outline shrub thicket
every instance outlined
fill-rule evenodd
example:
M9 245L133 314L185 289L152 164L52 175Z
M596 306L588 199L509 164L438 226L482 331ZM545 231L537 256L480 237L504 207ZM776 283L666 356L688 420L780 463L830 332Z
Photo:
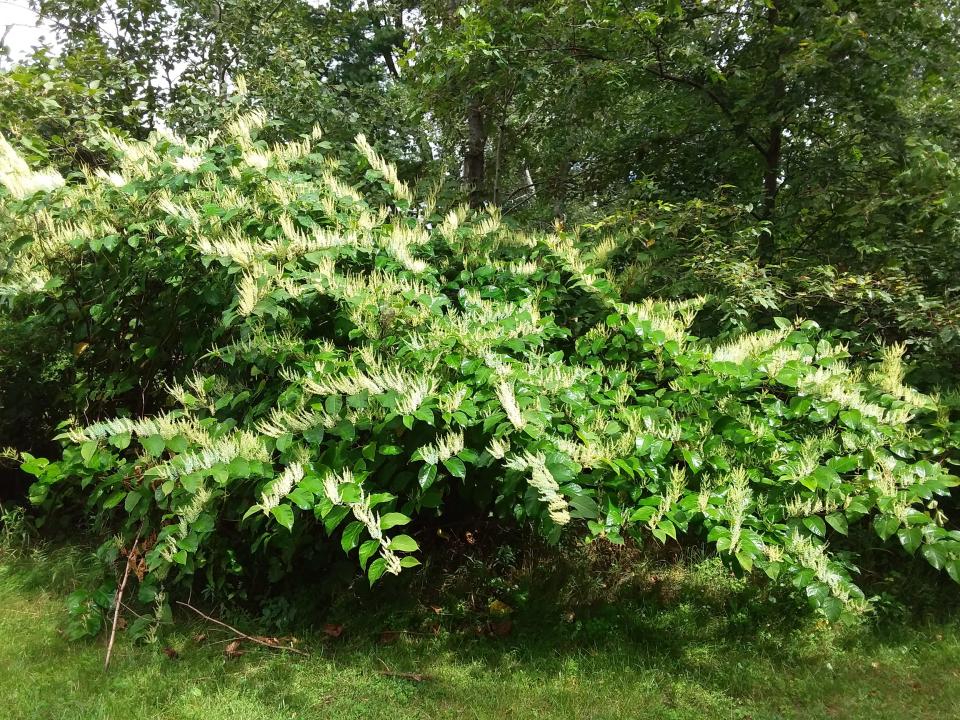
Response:
M198 579L220 589L265 566L275 581L330 542L355 555L372 582L418 564L417 525L452 508L536 526L551 540L568 530L590 539L703 537L731 564L791 582L831 619L869 605L852 578L851 558L829 547L856 525L867 526L960 581L960 532L950 529L938 503L958 481L939 464L949 420L934 399L905 385L901 346L886 347L872 365L855 364L836 335L809 321L778 319L776 327L715 344L689 332L702 300L627 302L616 240L583 243L576 233L527 234L510 227L495 211L437 213L429 198L421 202L361 136L357 141L365 175L318 151L317 136L273 148L255 139L262 116L234 120L221 137L190 143L168 135L139 144L112 138L116 167L63 185L54 175L37 176L10 159L4 174L3 230L17 251L5 284L15 303L89 332L76 356L87 365L80 394L142 392L166 381L171 403L150 414L128 400L123 416L65 425L61 460L24 457L23 469L37 477L30 496L50 519L83 510L102 532L143 538L142 598Z

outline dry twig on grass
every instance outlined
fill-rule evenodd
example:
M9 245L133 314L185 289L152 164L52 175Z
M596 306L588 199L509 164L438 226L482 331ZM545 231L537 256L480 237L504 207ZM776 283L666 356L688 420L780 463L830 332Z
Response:
M181 601L177 601L177 604L187 608L206 620L229 630L234 633L239 637L268 648L278 650L287 651L304 656L310 656L307 652L272 641L268 638L248 635L235 628L204 613L188 603Z
M136 562L136 550L142 529L142 525L136 535L132 546L125 559L125 568L121 583L116 594L114 614L106 654L104 666L105 672L109 667L115 640L116 632L120 611L123 606L122 598L127 584L132 565Z

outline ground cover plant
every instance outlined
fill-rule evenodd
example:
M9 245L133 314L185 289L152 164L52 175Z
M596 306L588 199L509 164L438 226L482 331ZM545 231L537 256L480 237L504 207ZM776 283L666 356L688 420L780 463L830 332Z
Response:
M266 117L239 114L218 133L191 142L165 131L143 142L104 134L111 162L67 181L54 171L33 171L4 143L2 221L11 251L4 287L14 306L57 322L76 317L80 387L85 395L141 396L118 417L72 418L61 426L62 458L21 454L22 469L36 478L29 496L48 522L83 517L106 541L100 552L132 568L140 602L161 605L198 584L213 597L229 596L257 575L276 585L336 549L354 556L372 585L422 563L418 536L453 517L495 517L518 526L532 525L554 543L567 533L591 542L704 540L733 567L791 584L831 621L865 612L871 603L855 580L856 560L843 539L865 528L960 582L960 535L945 514L957 479L944 464L956 439L948 405L905 384L904 346L882 346L873 359L852 359L845 334L802 319L776 318L768 329L715 339L695 337L690 329L706 298L627 300L622 292L632 274L618 235L586 239L575 230L524 232L493 208L437 210L437 197L417 194L361 134L349 156L327 152L319 128L292 143L259 140ZM75 596L75 610L94 634L111 591ZM171 400L146 399L164 385Z

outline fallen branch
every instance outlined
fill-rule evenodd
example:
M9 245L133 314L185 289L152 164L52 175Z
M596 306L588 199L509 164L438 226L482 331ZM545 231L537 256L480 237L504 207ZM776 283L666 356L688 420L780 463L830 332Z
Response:
M206 620L229 630L234 633L239 637L271 649L287 651L304 656L310 656L307 652L288 646L272 643L258 637L248 635L235 628L204 613L188 603L181 601L177 601L177 604L187 608Z
M118 589L115 603L115 607L111 630L106 653L104 668L105 671L109 668L116 632L120 611L123 606L122 598L127 584L131 568L131 564L135 562L135 556L137 547L142 529L142 524L136 535L132 546L126 557L125 568L121 583Z

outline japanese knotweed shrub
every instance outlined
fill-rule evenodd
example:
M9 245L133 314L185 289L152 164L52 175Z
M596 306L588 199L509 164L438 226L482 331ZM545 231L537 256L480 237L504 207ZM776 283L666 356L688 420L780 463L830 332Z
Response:
M22 467L37 477L31 498L50 514L65 506L84 506L100 528L146 539L142 585L148 594L202 577L214 584L251 571L243 562L292 566L320 543L340 543L374 582L419 564L418 523L440 521L452 503L519 524L532 524L554 541L564 532L617 543L650 535L662 542L686 534L704 539L733 564L794 583L829 618L868 606L848 559L832 552L830 542L860 523L960 581L960 538L937 504L958 481L937 464L937 403L903 384L902 347L889 347L870 367L853 365L844 347L812 322L779 320L777 326L718 346L688 333L702 300L623 302L616 274L603 268L614 244L583 245L573 233L526 234L506 225L496 213L456 209L439 217L428 200L421 202L361 136L356 146L366 160L365 195L343 179L347 170L305 141L272 148L254 139L258 117L238 119L218 138L191 145L172 137L118 147L118 170L43 195L50 235L83 247L84 263L110 265L113 250L97 240L107 223L117 245L150 236L150 252L204 268L211 285L232 287L216 315L217 341L169 390L173 406L158 415L121 417L65 428L63 458L53 462L27 456ZM193 278L190 293L207 294L206 277Z

